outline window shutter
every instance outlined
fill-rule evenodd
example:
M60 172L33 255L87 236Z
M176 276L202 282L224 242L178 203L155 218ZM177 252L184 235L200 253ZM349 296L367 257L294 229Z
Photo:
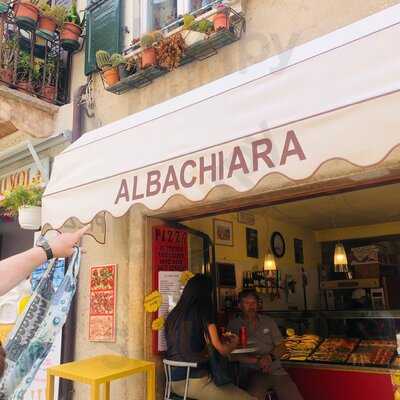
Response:
M91 0L89 3L89 8L86 15L87 21L86 27L87 31L85 58L85 74L87 75L97 70L96 61L96 51L101 49L113 53L121 51L121 34L122 30L121 23L121 0Z

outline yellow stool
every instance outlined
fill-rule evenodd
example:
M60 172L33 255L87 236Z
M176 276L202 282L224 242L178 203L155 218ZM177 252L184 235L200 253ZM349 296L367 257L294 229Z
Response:
M54 378L58 377L91 385L91 400L100 400L100 385L105 384L105 400L110 400L110 381L128 377L138 373L146 372L147 378L147 400L155 400L155 364L152 362L130 359L125 357L113 355L103 355L83 360L64 364L53 367L47 368L47 383L46 400L54 400Z

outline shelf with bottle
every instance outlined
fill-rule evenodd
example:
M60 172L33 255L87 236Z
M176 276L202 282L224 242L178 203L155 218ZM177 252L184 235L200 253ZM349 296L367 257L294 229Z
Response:
M243 274L243 289L254 289L260 293L269 293L269 291L275 289L279 289L280 275L280 271L244 271Z

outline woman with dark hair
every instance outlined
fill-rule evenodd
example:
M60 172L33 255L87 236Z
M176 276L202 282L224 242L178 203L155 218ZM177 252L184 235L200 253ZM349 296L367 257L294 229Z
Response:
M166 322L167 358L176 361L198 363L198 368L191 369L188 397L195 400L251 400L256 399L232 384L216 386L211 377L208 362L207 342L211 343L214 348L222 355L229 355L238 346L238 337L234 335L230 336L228 341L223 343L219 337L213 314L212 299L212 280L203 275L198 274L189 280L184 289L180 299L176 306L169 315ZM174 393L183 396L185 390L186 368L176 367L172 369L172 388Z

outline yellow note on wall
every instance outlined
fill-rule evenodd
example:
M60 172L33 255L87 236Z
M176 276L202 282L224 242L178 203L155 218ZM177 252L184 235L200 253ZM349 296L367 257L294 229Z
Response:
M185 286L187 283L194 275L192 272L188 271L183 271L180 278L180 284L183 286Z
M162 303L162 295L156 290L151 293L145 297L144 305L145 311L150 313L155 312L159 309Z
M160 317L156 319L152 322L152 330L157 331L161 330L164 326L165 325L165 321L164 317Z

